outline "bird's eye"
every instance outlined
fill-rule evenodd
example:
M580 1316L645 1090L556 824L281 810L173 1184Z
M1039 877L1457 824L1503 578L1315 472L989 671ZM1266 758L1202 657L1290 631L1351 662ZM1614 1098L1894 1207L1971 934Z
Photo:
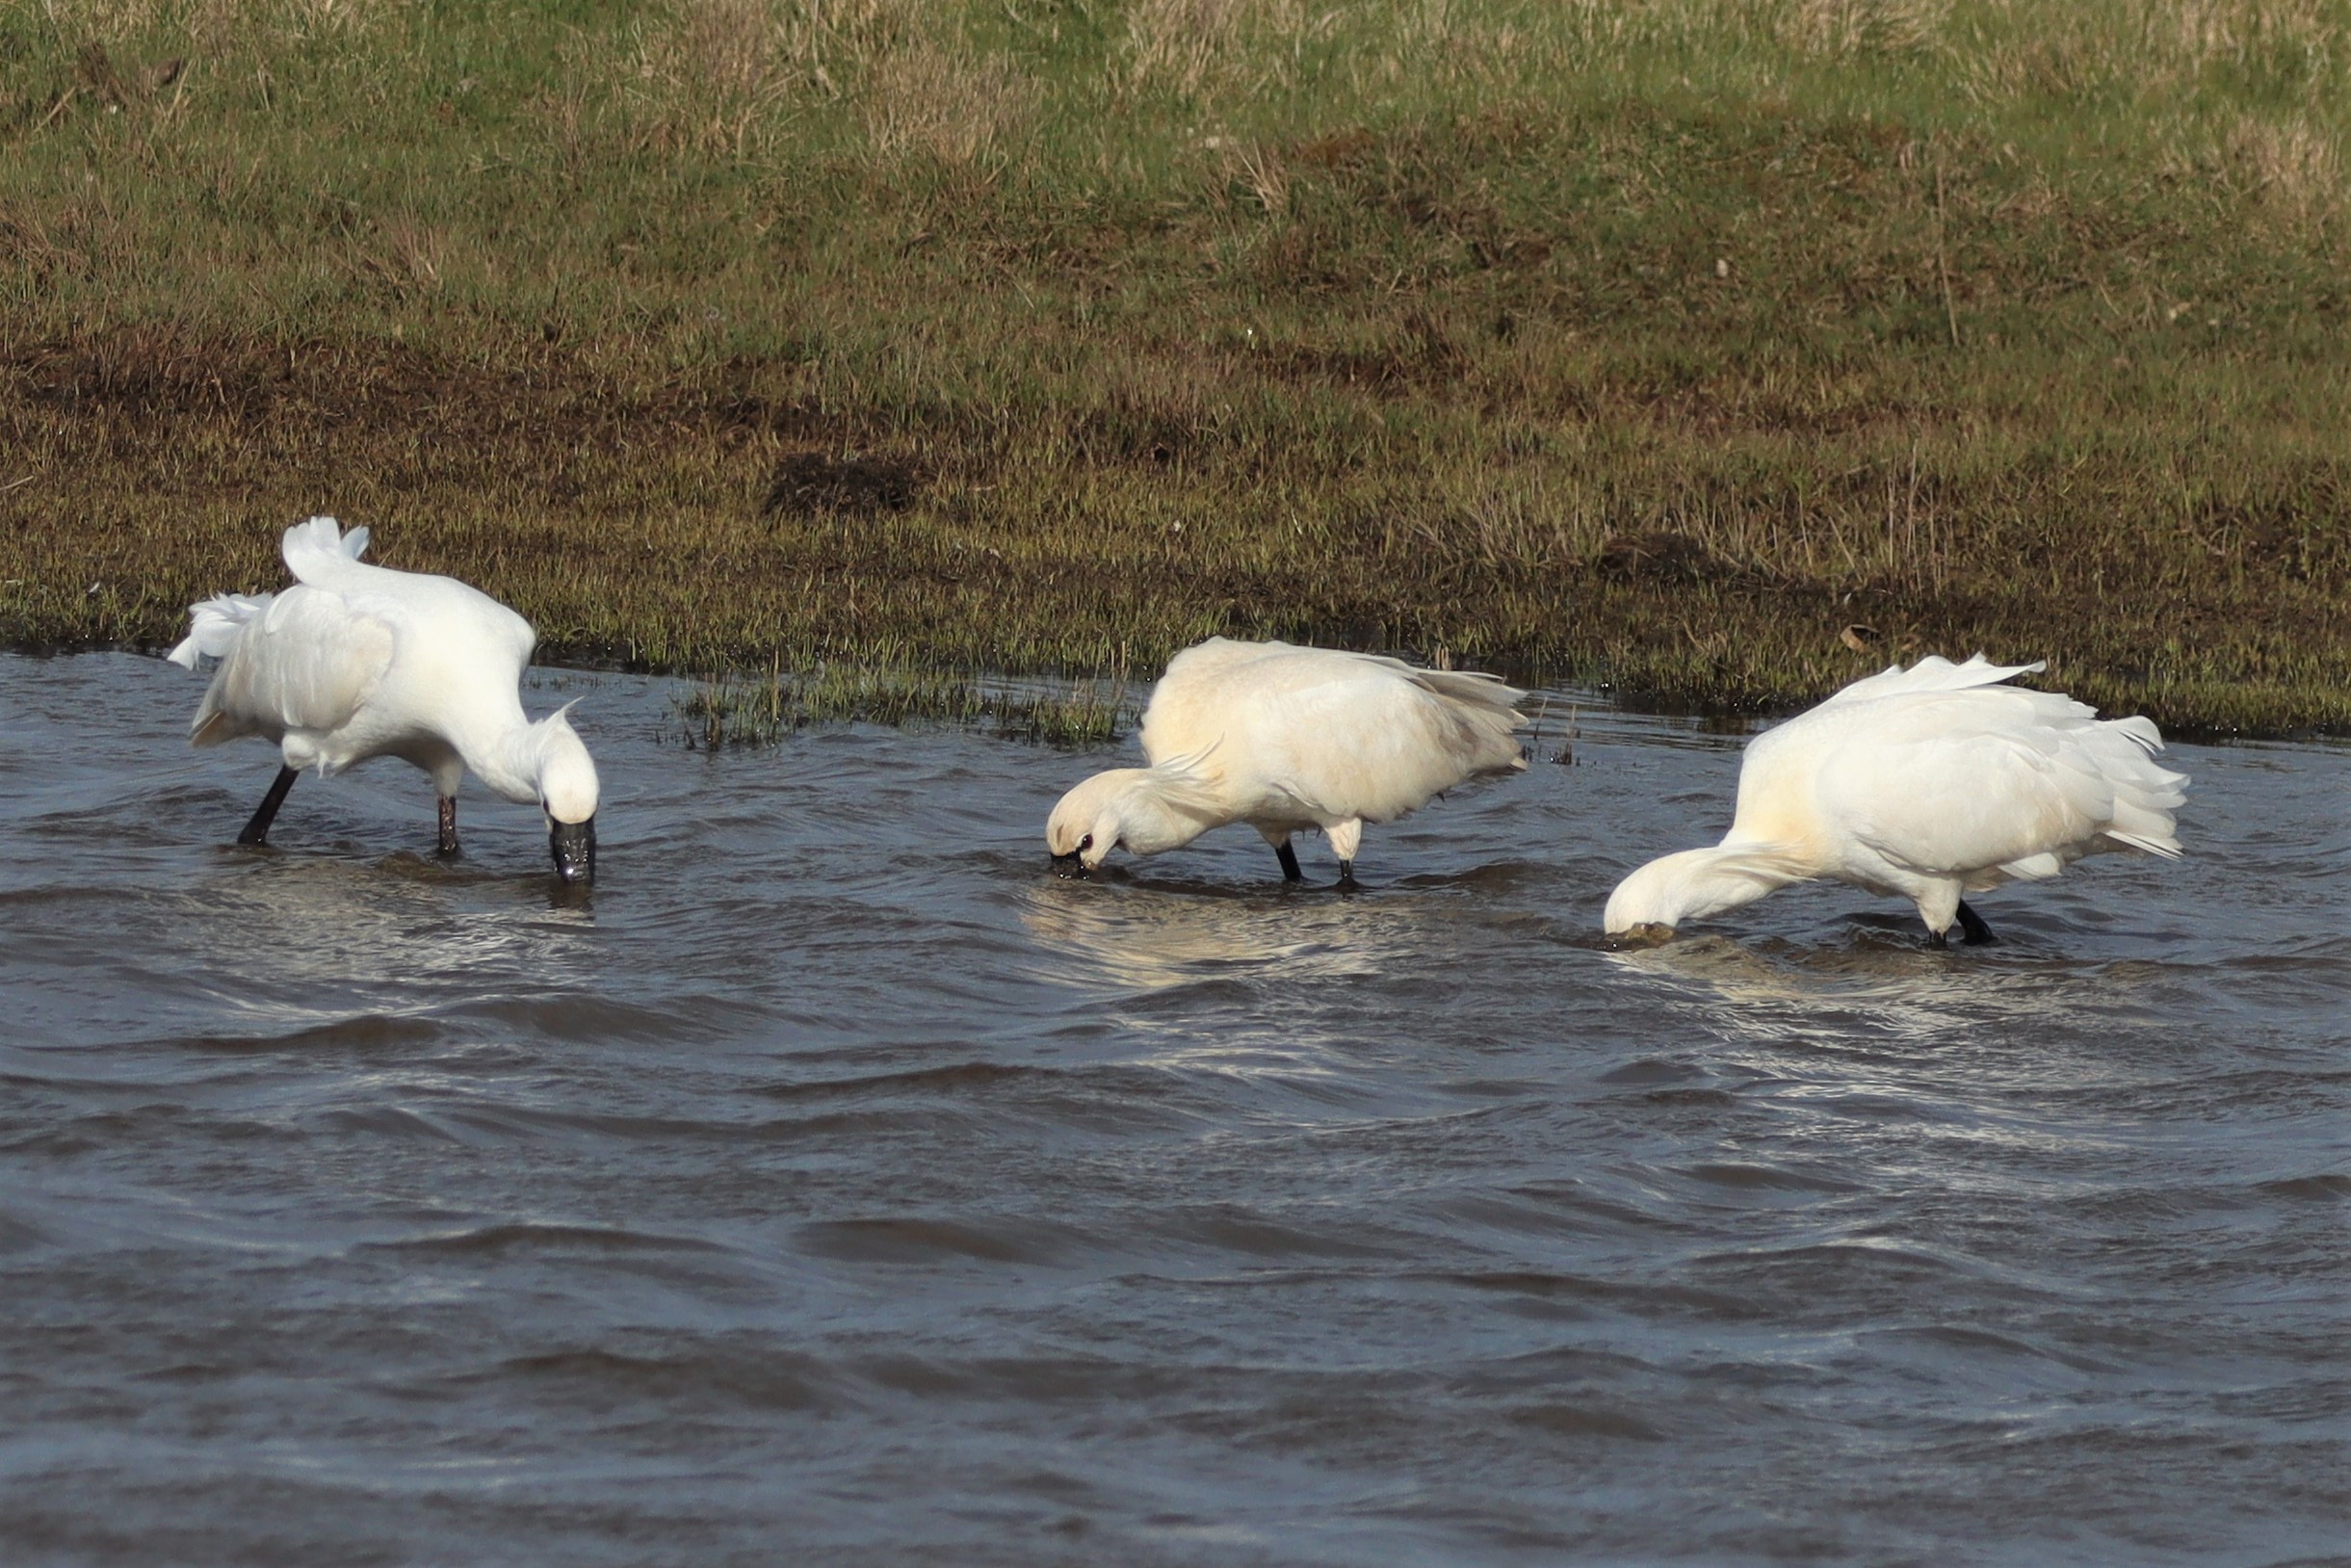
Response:
M1081 852L1090 848L1093 842L1093 836L1089 833L1083 837L1077 849Z

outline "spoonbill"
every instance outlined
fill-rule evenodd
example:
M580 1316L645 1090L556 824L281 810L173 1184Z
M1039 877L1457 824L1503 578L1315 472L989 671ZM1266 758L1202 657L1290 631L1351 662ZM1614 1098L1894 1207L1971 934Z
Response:
M532 626L514 612L460 581L361 563L368 529L341 532L335 519L322 515L286 530L281 552L297 585L274 595L222 594L191 606L191 634L167 657L193 670L202 655L222 661L192 722L192 744L204 747L250 734L279 745L283 767L237 842L259 846L300 771L315 765L327 776L377 756L398 756L431 774L439 797L439 853L457 853L456 794L469 768L493 792L512 801L538 803L547 823L556 873L566 883L593 881L599 783L593 761L562 710L533 723L519 704L518 681L536 640Z
M1215 637L1172 659L1143 716L1140 738L1148 768L1112 770L1084 780L1060 798L1048 821L1047 843L1058 869L1092 870L1117 848L1143 856L1181 847L1215 826L1247 822L1274 848L1286 880L1302 880L1291 834L1319 827L1339 859L1342 884L1350 883L1364 823L1392 822L1463 782L1527 766L1512 730L1524 720L1513 707L1526 693L1490 675L1417 668L1393 658Z
M1745 749L1732 828L1718 846L1674 853L1642 865L1614 889L1604 915L1609 936L1659 940L1683 923L1742 905L1791 883L1826 877L1915 901L1935 948L1945 946L1955 919L1970 943L1991 941L1990 928L1960 895L2053 875L2088 853L2132 849L2173 859L2181 853L2173 812L2183 800L2187 778L2151 761L2162 744L2156 725L2144 717L2099 720L2095 710L2067 696L2001 684L2046 666L1994 666L1979 653L1961 665L1934 656L1854 682L1817 706L1753 739Z

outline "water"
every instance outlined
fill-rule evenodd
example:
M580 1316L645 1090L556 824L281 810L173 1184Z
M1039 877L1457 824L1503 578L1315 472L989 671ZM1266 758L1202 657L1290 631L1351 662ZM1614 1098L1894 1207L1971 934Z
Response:
M559 676L605 770L601 879L587 902L554 895L535 813L467 799L463 862L434 864L430 787L397 763L295 788L268 852L228 845L274 767L260 745L187 751L196 680L153 660L0 658L0 1556L9 1562L614 1563L2343 1562L2351 1535L2351 751L2318 746L2176 747L2195 782L2177 866L2115 857L1980 902L2002 946L1922 952L1910 911L1843 889L1793 890L1663 951L1615 956L1591 946L1607 888L1633 861L1720 830L1738 738L1586 707L1572 767L1549 766L1368 835L1361 895L1288 889L1245 828L1103 881L1050 877L1040 825L1058 791L1104 761L942 730L828 729L764 752L708 757L659 745L660 683Z

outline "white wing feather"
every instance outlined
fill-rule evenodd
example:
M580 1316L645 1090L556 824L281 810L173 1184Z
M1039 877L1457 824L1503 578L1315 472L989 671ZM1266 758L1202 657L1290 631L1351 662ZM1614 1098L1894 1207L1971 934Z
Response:
M246 602L251 607L230 637L220 666L192 723L192 734L198 745L209 745L250 733L276 740L288 730L333 731L348 723L390 668L397 644L393 626L375 616L353 612L339 594L300 584L276 595Z
M1813 712L1850 702L1912 693L1962 691L1999 684L2021 674L2040 672L2046 668L2046 660L2013 666L1992 666L1980 652L1960 665L1931 654L1907 668L1896 664L1878 673L1852 683L1821 702Z
M191 634L166 655L169 661L194 671L202 658L224 659L243 626L267 611L274 595L251 596L229 593L218 595L191 606Z
M1417 669L1392 658L1214 638L1172 660L1143 716L1141 743L1153 765L1187 756L1240 814L1390 821L1471 778L1525 766L1513 730L1522 720L1512 705L1525 694L1492 676Z

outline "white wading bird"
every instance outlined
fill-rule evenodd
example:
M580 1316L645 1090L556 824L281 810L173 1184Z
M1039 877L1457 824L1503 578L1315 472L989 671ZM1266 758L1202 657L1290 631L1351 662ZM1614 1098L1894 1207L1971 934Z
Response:
M1149 768L1108 771L1077 785L1055 806L1047 829L1049 850L1061 870L1095 869L1114 849L1144 856L1178 848L1217 825L1247 822L1275 849L1286 879L1302 879L1290 835L1318 827L1326 833L1341 865L1342 882L1350 881L1364 823L1393 821L1472 778L1526 768L1513 729L1523 720L1513 706L1526 694L1490 675L1421 669L1379 656L1216 638L1185 651L1170 662L1143 716L1140 740Z
M1960 897L2018 879L2050 878L2085 854L2129 848L2174 859L2181 852L2172 813L2183 800L2186 777L2150 760L2162 744L2155 723L2143 717L2105 720L2071 697L1998 684L2046 666L1993 666L1979 654L1961 666L1935 656L1855 682L1815 708L1751 740L1744 753L1733 827L1718 846L1667 855L1634 871L1611 894L1604 920L1609 935L1658 940L1682 924L1752 902L1789 883L1826 877L1915 901L1936 947L1956 919L1970 943L1992 940L1990 928Z
M192 606L192 632L168 657L192 670L203 655L222 661L192 724L192 743L202 747L250 734L279 745L284 766L237 842L259 846L300 771L314 765L327 776L381 754L401 757L431 774L439 796L439 852L457 852L455 797L467 769L506 799L539 804L547 820L556 872L566 883L593 880L598 776L591 758L562 711L533 724L521 708L517 688L536 637L523 617L472 588L450 578L394 570L358 562L369 531L341 533L334 518L315 517L285 532L281 552L298 584L276 594L218 596Z

